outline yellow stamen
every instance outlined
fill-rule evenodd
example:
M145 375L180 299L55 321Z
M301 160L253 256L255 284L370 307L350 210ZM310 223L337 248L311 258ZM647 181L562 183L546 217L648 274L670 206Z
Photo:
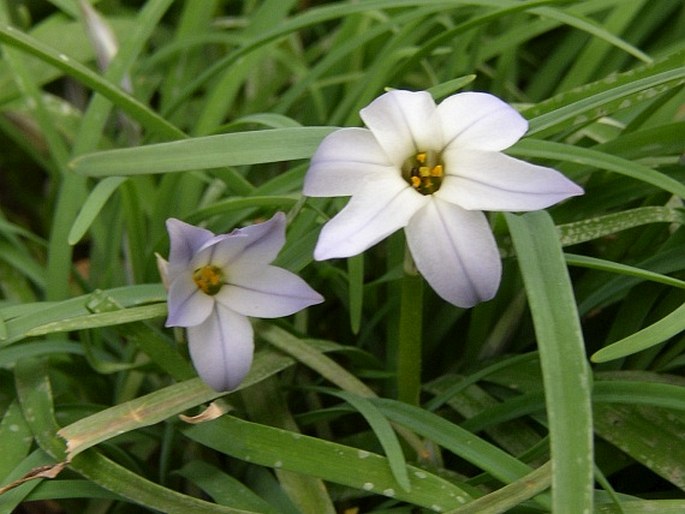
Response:
M223 273L220 268L212 265L208 265L198 268L193 274L193 279L198 288L205 293L212 296L217 294L220 290L224 283L224 278Z
M439 164L435 166L430 170L430 172L431 176L436 177L442 178L444 174L443 168L443 164Z
M440 187L444 174L444 165L439 161L440 156L434 152L419 152L406 160L402 168L402 176L416 191L424 195L429 195L435 193Z

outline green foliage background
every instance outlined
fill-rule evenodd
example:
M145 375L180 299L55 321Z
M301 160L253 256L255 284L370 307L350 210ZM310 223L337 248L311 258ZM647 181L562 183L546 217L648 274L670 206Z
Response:
M0 471L0 513L132 513L143 512L300 514L365 513L685 513L685 211L685 38L685 5L680 0L371 0L324 2L285 0L101 0L93 5L116 33L120 50L105 72L98 69L81 7L76 0L0 1ZM530 132L507 153L557 168L584 187L587 193L541 213L490 215L504 261L503 283L496 299L467 311L445 304L429 288L403 279L404 241L399 233L357 258L313 263L312 252L321 225L344 205L344 199L304 199L300 190L309 159L323 137L337 127L360 125L358 111L387 88L428 89L438 100L462 89L492 92L515 105L530 122ZM181 332L162 328L167 306L153 256L169 252L164 220L172 216L222 232L269 216L278 209L288 213L288 242L276 263L304 276L327 301L285 320L254 322L258 344L254 368L239 390L224 396L204 387L191 366ZM421 320L422 368L420 405L397 401L398 389L413 379L396 366L398 347L413 314Z

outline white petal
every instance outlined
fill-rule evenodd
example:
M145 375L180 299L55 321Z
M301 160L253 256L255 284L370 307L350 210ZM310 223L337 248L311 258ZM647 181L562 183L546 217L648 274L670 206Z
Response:
M194 270L209 265L213 265L219 267L235 258L235 256L241 254L246 244L245 236L230 234L220 234L205 242L195 254L186 268Z
M230 273L230 268L243 260L253 264L267 264L274 260L285 243L285 228L286 222L285 213L277 212L272 218L265 222L257 223L235 230L226 236L214 246L210 264L223 268L226 273Z
M199 289L193 280L190 272L179 274L171 284L168 295L168 315L166 323L166 327L173 326L189 327L202 323L210 314L213 308L214 300Z
M443 148L443 138L438 120L434 101L430 94L424 91L414 92L398 90L393 90L382 95L360 111L360 115L365 124L371 131L393 164L398 167L409 157L421 151L433 150L438 151Z
M284 269L273 266L243 266L231 268L231 273L228 282L215 297L218 302L242 315L264 318L272 318L290 315L314 304L321 303L323 298L298 276Z
M528 127L527 121L513 108L498 98L490 94L474 92L466 92L449 96L438 105L437 110L444 136L445 147L456 146L463 148L497 151L510 147L524 135Z
M168 270L170 280L173 280L176 274L183 270L203 245L213 238L214 234L208 230L191 225L174 218L170 218L165 222L170 239L170 244L169 265Z
M472 150L457 151L453 150L444 155L445 168L448 175L444 180L440 189L436 194L439 198L457 204L466 209L473 210L506 211L527 211L545 208L572 196L583 194L583 189L554 169L531 164L497 152L483 152Z
M496 244L485 215L478 211L468 211L435 198L416 214L405 229L408 245L418 269L437 294L447 301L457 306L466 308L490 299L496 294L501 275L501 263Z
M199 375L206 384L218 391L228 391L237 387L248 372L252 363L254 347L253 330L249 319L226 308L217 303L214 310L204 323L187 329L190 356Z
M326 137L316 151L312 158L310 166L305 177L303 193L308 196L345 196L352 195L358 191L368 176L379 173L395 173L396 168L392 164L385 153L369 130L358 128L348 128L339 130Z
M400 177L398 172L398 176L367 183L368 187L353 197L343 210L325 225L320 234L314 253L315 260L322 260L339 257L348 257L362 252L407 224L412 215L428 201L428 197L422 195L414 190Z

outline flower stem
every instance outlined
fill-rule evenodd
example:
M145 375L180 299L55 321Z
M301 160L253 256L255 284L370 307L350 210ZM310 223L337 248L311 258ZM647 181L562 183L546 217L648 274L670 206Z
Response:
M404 274L402 281L397 362L397 391L399 400L414 405L418 405L421 386L422 327L423 307L423 279L417 272L408 250L405 257Z

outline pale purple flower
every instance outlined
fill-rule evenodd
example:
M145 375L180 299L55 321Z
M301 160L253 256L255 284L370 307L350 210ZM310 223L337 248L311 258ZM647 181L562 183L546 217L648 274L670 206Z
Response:
M249 370L252 362L254 346L252 326L248 317L272 318L286 316L323 301L322 297L295 274L271 264L285 243L285 215L279 212L268 221L238 229L228 234L216 235L209 231L172 218L166 223L170 238L170 254L168 262L162 260L160 267L164 282L169 285L167 327L186 327L190 354L194 365L200 376L209 386L219 391L231 390L238 386Z
M314 254L316 260L353 256L362 252L399 229L404 228L410 252L420 273L443 299L462 308L493 298L498 288L501 275L501 263L496 243L484 211L527 211L541 209L584 191L554 169L530 164L501 153L524 135L528 122L509 105L489 94L472 92L459 93L445 99L437 106L429 93L395 90L384 94L359 112L367 128L344 128L326 137L313 156L304 184L304 194L315 197L352 196L346 207L323 227Z

